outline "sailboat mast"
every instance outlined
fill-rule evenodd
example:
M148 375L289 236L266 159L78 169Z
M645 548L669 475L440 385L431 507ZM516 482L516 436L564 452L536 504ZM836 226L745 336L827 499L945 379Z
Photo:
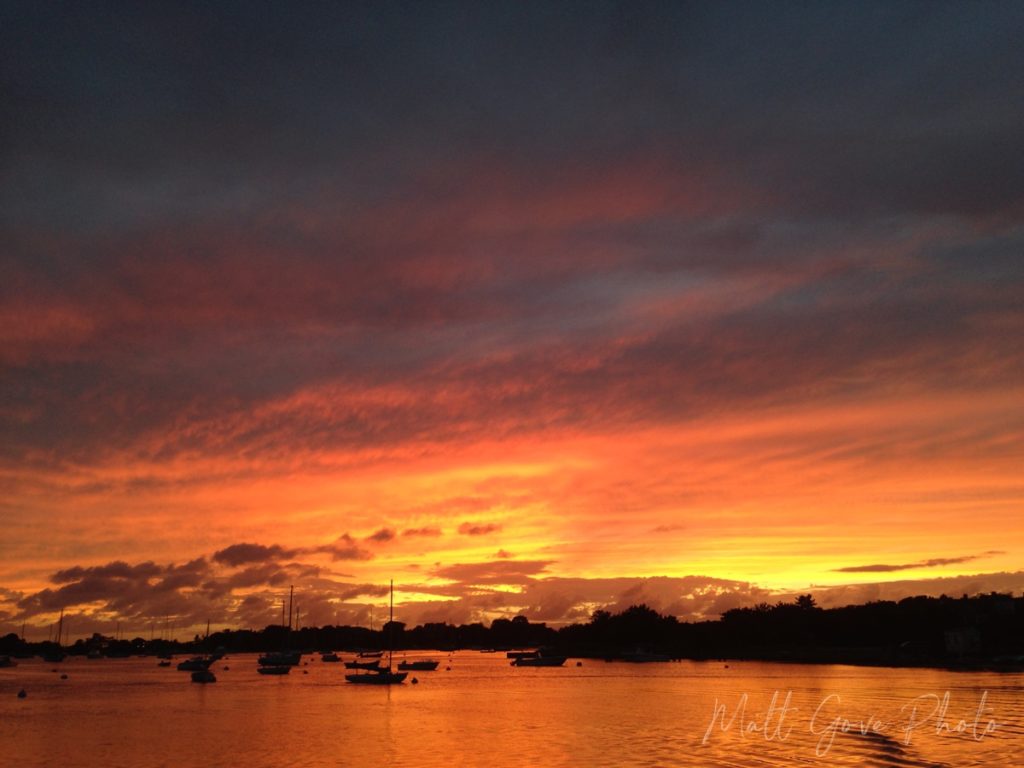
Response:
M57 630L57 641L58 647L62 647L63 627L63 622L64 610L62 607L60 614Z
M288 627L290 631L292 629L293 621L293 597L294 587L290 586L289 600L288 607Z
M394 628L393 621L393 578L390 582L390 595L388 635L389 654L388 665L389 673L392 667L393 647L393 632Z

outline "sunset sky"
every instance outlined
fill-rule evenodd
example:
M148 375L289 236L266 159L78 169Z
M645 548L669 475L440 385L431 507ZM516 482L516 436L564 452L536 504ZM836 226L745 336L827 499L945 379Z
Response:
M294 584L304 623L366 623L394 578L397 620L469 622L519 614L558 625L641 602L690 620L811 590L824 606L922 594L1024 591L1024 4L1014 2L930 3L63 3L5 2L0 22L0 628L40 640L63 607L73 634L166 626L260 627L280 619L280 597Z

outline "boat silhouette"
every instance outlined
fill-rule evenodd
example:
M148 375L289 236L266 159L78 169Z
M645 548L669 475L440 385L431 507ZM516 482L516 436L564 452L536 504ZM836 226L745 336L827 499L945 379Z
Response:
M517 655L512 661L510 666L529 667L558 667L564 665L567 657L553 652L551 649L539 649L538 651Z
M182 671L190 671L194 672L207 670L219 657L215 655L209 656L197 656L180 662L177 666L177 670Z
M258 667L257 672L262 675L285 675L290 673L291 667L290 665L273 665L271 666L262 666Z
M376 659L369 661L359 661L358 659L350 661L344 663L345 668L350 669L374 670L379 668L381 663L381 659Z
M55 647L51 647L44 650L41 656L44 661L48 663L58 663L63 662L66 657L63 647L64 617L64 609L61 608L59 621L57 627L57 637Z
M390 685L403 683L407 676L407 672L400 671L396 672L392 670L393 645L392 641L393 625L393 579L390 585L390 615L388 629L388 659L386 667L380 665L380 660L376 660L376 666L372 668L363 668L367 671L360 674L346 674L346 679L349 683L367 685ZM346 668L351 663L361 663L359 662L346 663Z
M272 652L264 654L258 657L258 664L261 666L296 666L300 664L301 660L301 652L295 651L282 651L280 652Z
M440 661L430 660L408 661L404 660L398 663L398 669L402 671L435 671L439 665Z

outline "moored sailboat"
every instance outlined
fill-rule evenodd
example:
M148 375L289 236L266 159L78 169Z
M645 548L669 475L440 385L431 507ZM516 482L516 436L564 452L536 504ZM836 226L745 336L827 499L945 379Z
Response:
M393 645L392 641L393 623L393 580L390 585L390 615L388 629L388 659L386 667L380 665L380 660L376 660L377 666L361 674L349 674L345 676L347 681L354 684L375 685L387 685L403 683L409 673L401 671L397 672L392 670ZM346 663L346 668L351 663L359 663L357 662Z
M258 664L261 666L296 666L300 664L301 660L301 652L297 651L283 651L279 652L269 652L258 657Z
M59 621L57 627L57 633L56 648L51 647L45 650L41 655L43 660L48 663L58 663L63 662L66 657L63 647L64 609L61 608Z
M368 661L360 661L357 659L350 661L344 662L345 668L350 669L374 670L379 668L381 663L381 659L376 659Z
M434 660L424 660L410 661L404 660L399 662L398 669L404 671L435 671L441 662Z
M198 671L208 670L215 660L213 657L196 656L178 663L177 668L178 671L189 671L193 672Z

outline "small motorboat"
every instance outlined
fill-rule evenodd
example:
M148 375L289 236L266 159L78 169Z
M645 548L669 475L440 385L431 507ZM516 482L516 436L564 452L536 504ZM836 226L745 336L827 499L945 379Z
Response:
M529 658L535 657L539 655L538 651L510 651L506 653L506 658L510 659Z
M393 672L387 668L378 668L378 669L359 674L349 674L345 675L347 681L356 684L381 685L401 684L407 677L408 672Z
M399 671L435 671L439 665L440 661L430 660L408 661L402 660L398 665Z
M188 671L195 672L207 670L216 660L212 657L197 656L180 662L177 666L177 670L182 671Z
M262 655L258 658L258 664L262 666L296 666L300 664L301 660L301 653L296 651L283 651L281 652L273 652Z
M207 669L203 669L201 670L193 671L191 674L191 681L194 683L216 683L216 677L213 672Z
M267 665L258 667L257 672L262 675L285 675L290 674L291 666L285 665L265 666Z
M377 670L380 666L381 662L379 658L371 661L360 661L356 660L344 662L345 669Z
M332 663L336 663L341 661L340 657L336 653L330 652L332 653L322 653L320 657L322 662Z

